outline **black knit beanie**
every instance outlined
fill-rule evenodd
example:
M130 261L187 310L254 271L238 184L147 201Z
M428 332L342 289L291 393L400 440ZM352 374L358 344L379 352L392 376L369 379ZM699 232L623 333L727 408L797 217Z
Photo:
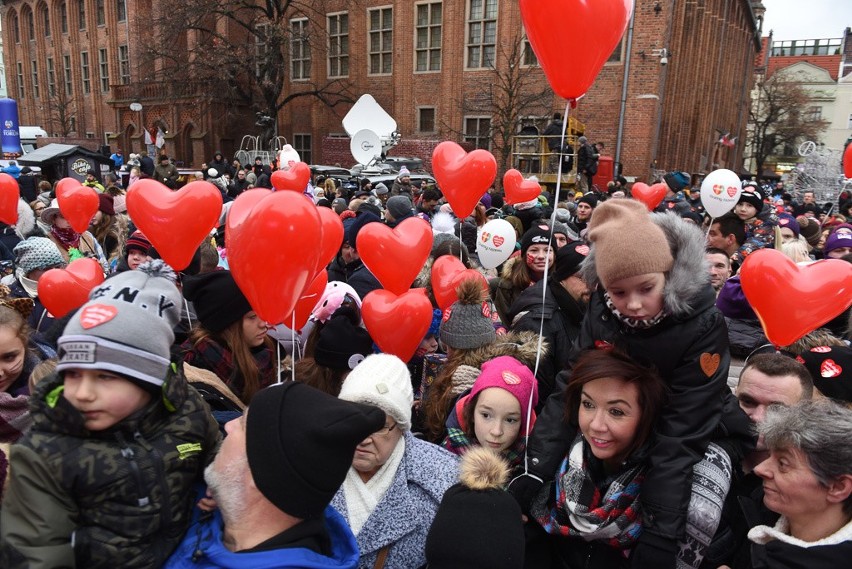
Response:
M203 328L212 333L217 334L221 332L253 309L238 287L229 271L214 271L184 279L183 288L184 297L193 303L194 310Z
M353 316L341 307L323 326L319 332L314 351L314 358L317 364L329 368L339 370L352 370L372 352L373 342L368 332L353 322Z

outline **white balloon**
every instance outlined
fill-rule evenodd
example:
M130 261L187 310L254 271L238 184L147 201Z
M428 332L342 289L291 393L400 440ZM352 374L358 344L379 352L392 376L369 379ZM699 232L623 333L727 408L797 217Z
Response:
M515 249L517 239L514 227L508 222L502 219L495 219L488 222L478 230L476 251L482 266L487 269L495 268L508 259Z
M713 218L717 218L732 210L736 205L742 192L742 185L738 176L732 171L725 169L718 169L707 175L702 182L700 193L702 205L707 213Z

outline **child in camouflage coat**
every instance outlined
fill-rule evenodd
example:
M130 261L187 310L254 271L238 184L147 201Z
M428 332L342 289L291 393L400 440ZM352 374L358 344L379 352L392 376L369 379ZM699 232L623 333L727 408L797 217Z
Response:
M59 361L56 374L40 382L31 399L32 430L11 448L11 481L0 514L0 567L46 567L160 567L178 543L189 524L194 495L191 488L201 475L219 440L217 425L201 397L186 383L180 367L169 359L174 327L180 316L181 296L173 283L174 273L159 260L105 281L91 292L90 299L71 319L58 343Z

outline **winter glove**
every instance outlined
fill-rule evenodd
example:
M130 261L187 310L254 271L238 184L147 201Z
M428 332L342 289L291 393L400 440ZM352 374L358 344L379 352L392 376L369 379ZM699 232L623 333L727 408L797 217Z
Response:
M630 557L631 561L631 569L674 569L676 565L677 554L679 549L677 541L665 538L646 532L644 532L632 552Z
M528 515L533 500L543 485L543 481L539 478L529 473L523 473L511 480L507 489L520 506L523 513Z

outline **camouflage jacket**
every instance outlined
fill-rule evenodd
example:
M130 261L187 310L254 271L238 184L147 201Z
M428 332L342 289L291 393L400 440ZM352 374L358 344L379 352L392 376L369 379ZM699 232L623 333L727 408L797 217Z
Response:
M62 396L63 380L56 374L40 383L30 401L33 427L11 450L12 475L0 515L0 567L147 568L160 566L179 543L189 523L194 499L193 484L199 480L219 441L218 428L205 402L187 383L179 367L173 364L162 390L162 396L110 429L93 433L85 429L83 416Z

